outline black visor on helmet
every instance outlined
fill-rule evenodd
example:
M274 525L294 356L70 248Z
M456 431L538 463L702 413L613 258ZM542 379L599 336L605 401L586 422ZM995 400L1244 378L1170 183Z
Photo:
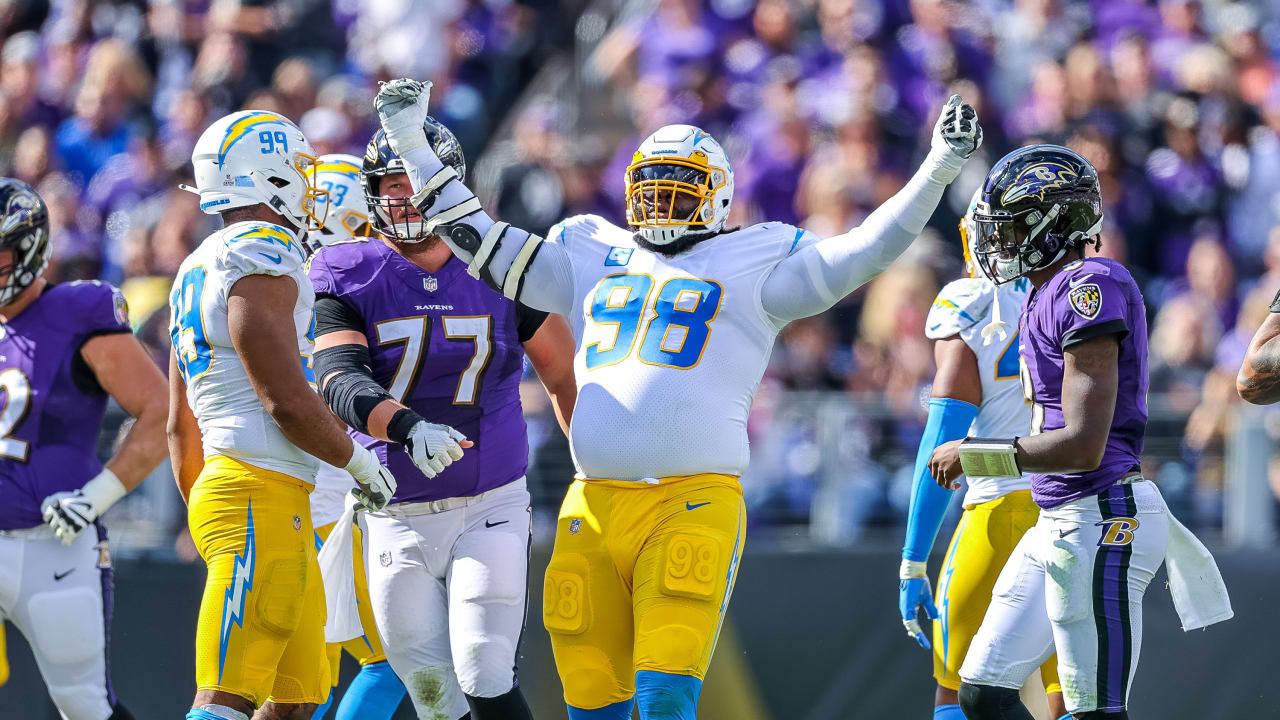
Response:
M706 171L683 165L663 164L649 164L639 166L632 169L630 179L632 183L639 183L643 181L670 181L695 185L706 185L708 176Z

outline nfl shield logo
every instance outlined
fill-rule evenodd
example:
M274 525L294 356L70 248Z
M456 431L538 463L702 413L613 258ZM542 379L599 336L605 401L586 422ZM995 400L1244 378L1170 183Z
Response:
M578 533L581 527L581 518L572 518L569 526L569 530L570 534L574 534Z
M1101 293L1100 286L1095 283L1087 283L1073 287L1069 293L1068 300L1074 312L1087 319L1093 319L1098 315L1101 308Z
M383 551L379 556L380 564L384 567L389 567L391 563L392 559L391 555L389 551Z
M296 515L293 518L293 526L296 531L300 531L302 524L300 516Z
M423 286L426 291L433 293L437 291L438 287L438 279L434 276L429 276L423 279Z

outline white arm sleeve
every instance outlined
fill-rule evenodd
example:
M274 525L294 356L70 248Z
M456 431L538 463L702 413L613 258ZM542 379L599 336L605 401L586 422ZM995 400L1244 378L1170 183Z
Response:
M781 324L820 313L886 269L910 244L922 230L938 204L946 187L958 173L965 159L945 150L933 150L906 186L867 217L861 225L847 233L818 241L783 259L763 282L761 300L764 310Z
M527 268L519 299L525 305L542 311L568 315L572 309L573 275L571 257L562 245L542 242ZM488 268L500 288L507 273L531 233L511 226L488 262ZM406 154L403 158L412 187L417 194L426 182L444 167L428 144ZM474 199L474 194L460 181L455 179L443 184L431 208L449 209ZM482 238L496 223L482 208L453 222L469 226ZM443 238L455 255L465 262L471 263L474 254L454 244L445 233Z

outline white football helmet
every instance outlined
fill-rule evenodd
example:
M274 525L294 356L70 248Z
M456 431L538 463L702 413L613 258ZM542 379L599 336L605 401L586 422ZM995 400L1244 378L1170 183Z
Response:
M214 122L199 138L192 153L192 161L201 210L208 214L217 214L229 209L264 204L300 230L313 230L323 226L325 218L315 212L322 201L327 208L326 192L316 189L308 170L316 161L313 149L298 127L285 117L271 112L250 110L233 113Z
M641 144L626 172L627 220L645 240L655 245L667 245L689 232L714 233L723 230L729 215L734 186L733 172L728 158L721 146L707 133L692 125L667 125L657 130Z
M974 218L974 214L981 199L982 185L979 185L972 197L965 214L960 220L959 225L965 269L969 277L976 278L987 278L986 274L980 264L976 262L977 254L977 240L979 236Z
M368 209L360 177L361 171L361 160L353 155L335 153L320 156L307 172L313 185L327 194L327 199L316 204L316 215L325 218L324 226L308 233L308 238L316 247L352 237L367 236L370 231Z

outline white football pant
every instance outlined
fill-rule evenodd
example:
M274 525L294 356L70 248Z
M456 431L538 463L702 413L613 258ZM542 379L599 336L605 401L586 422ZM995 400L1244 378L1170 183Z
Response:
M470 710L463 693L476 697L497 697L510 691L514 684L516 655L526 612L528 557L531 525L530 497L523 478L473 498L456 498L433 502L393 504L376 513L363 513L365 558L372 609L389 663L407 689L420 718L460 718Z
M1168 538L1168 509L1155 484L1142 480L1113 486L1099 495L1083 498L1040 513L1038 523L1022 537L994 586L991 603L959 672L966 683L1016 689L1056 650L1066 709L1072 713L1122 710L1126 705L1130 682L1138 664L1142 626L1142 598L1152 578L1164 560Z
M111 716L116 702L109 675L107 630L111 613L112 579L105 529L98 524L81 532L70 546L63 545L45 525L28 530L0 532L0 620L10 620L28 641L49 694L65 720L104 720Z

